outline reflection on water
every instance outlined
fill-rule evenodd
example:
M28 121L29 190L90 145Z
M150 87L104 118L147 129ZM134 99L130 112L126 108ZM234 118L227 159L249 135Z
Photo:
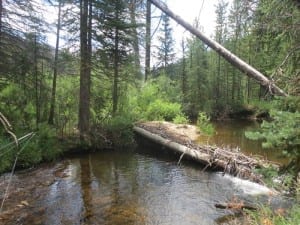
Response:
M49 191L45 197L43 204L46 209L42 224L62 224L66 225L81 224L92 225L96 224L113 225L170 225L215 224L215 220L230 213L225 210L216 209L214 204L218 202L224 202L235 197L247 197L247 195L227 177L217 173L203 172L197 167L188 164L177 166L176 162L168 158L163 158L143 153L143 154L123 152L102 152L70 159L67 169L71 176L59 180L51 186Z
M269 160L281 163L286 163L287 159L281 157L279 150L273 149L263 149L261 145L261 141L256 141L250 140L245 137L245 131L255 131L259 129L260 124L257 122L245 120L230 120L226 121L219 121L214 123L216 134L210 137L202 135L198 138L198 143L203 144L207 144L214 145L222 147L239 148L243 152L250 155L259 155Z

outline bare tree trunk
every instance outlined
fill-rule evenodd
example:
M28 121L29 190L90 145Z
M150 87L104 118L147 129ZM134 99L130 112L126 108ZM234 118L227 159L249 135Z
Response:
M61 19L61 4L62 6L61 0L59 1L58 10L58 20L57 24L56 43L55 51L54 66L53 77L52 86L51 103L50 107L50 111L49 115L48 124L49 124L53 125L54 123L55 104L56 98L56 88L58 65L58 59L59 41L60 37Z
M3 10L3 2L4 1L0 0L0 45L1 47L1 43L2 29L2 24Z
M236 56L228 50L218 43L210 38L207 37L198 30L191 25L175 14L164 4L157 0L148 0L153 4L189 31L200 39L207 45L213 49L225 59L234 66L243 72L250 77L258 81L261 85L266 87L272 94L283 96L288 96L283 90L278 87L270 80L257 70Z
M146 43L145 68L145 80L146 82L150 74L150 69L151 51L151 4L150 0L147 0L146 18Z
M36 116L36 129L38 129L40 120L40 109L39 86L40 84L38 74L38 63L37 56L38 52L37 45L38 47L37 39L37 35L35 32L34 37L34 67L35 85L35 92Z
M79 108L79 125L80 137L82 141L86 140L86 136L87 136L89 131L90 109L90 67L88 43L88 20L89 16L88 14L89 0L81 0L80 3L80 61L80 85Z
M119 74L118 51L118 44L119 40L118 33L119 32L117 28L116 27L115 41L115 45L114 62L114 72L113 89L113 115L115 115L117 111L118 103L118 86Z
M186 63L186 58L185 56L186 52L186 48L185 43L183 38L182 40L182 55L183 53L182 62L182 77L181 75L182 81L182 88L181 86L182 91L183 103L187 103L186 98L187 100L187 80Z
M137 4L137 0L131 0L130 5L130 16L131 22L135 27L132 28L133 36L133 42L132 42L134 53L135 71L137 75L139 77L138 75L141 75L140 70L140 58L139 41L138 34L136 26L136 14Z
M119 30L117 26L115 29L115 31L114 56L114 72L113 87L113 91L112 95L113 99L113 116L115 116L118 108L118 90L119 72ZM115 14L115 19L118 21L119 16L117 8Z

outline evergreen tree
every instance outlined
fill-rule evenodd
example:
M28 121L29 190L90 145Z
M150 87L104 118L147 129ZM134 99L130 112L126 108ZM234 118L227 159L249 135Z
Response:
M270 0L260 0L254 14L254 24L252 37L255 42L255 51L257 55L256 60L253 62L263 71L270 75L275 82L279 82L283 86L285 86L290 94L299 95L300 91L299 66L300 68L300 50L299 46L300 40L300 28L299 24L300 18L300 14L299 5L293 0L282 1Z
M209 111L209 89L210 91L209 83L207 78L208 68L207 48L201 41L196 38L194 38L189 41L188 46L188 52L189 58L188 62L189 68L187 73L188 81L188 97L189 101L187 110L189 115L194 119L196 119L200 111Z
M226 91L228 87L227 83L228 79L228 77L224 75L225 71L224 66L224 61L219 54L214 53L213 56L214 65L217 65L213 71L215 79L214 78L213 87L213 97L215 100L215 104L217 105L221 105L227 102L227 98ZM228 2L224 1L225 0L220 0L217 5L216 8L216 17L215 40L222 45L224 44L226 40L227 24L226 19L227 21L227 15L226 17L227 12Z
M161 67L165 69L172 63L175 57L174 48L174 40L172 34L172 29L170 23L170 19L166 14L162 14L162 24L160 30L160 34L158 37L159 45L158 49L157 58Z
M135 68L134 68L136 76L136 78L141 79L141 71L140 52L139 42L138 27L138 20L139 18L138 13L141 9L141 3L142 1L139 2L138 0L130 0L129 4L130 16L130 22L132 26L132 32L131 30L132 36L132 46L134 53L134 62Z
M91 39L92 22L91 24L92 16L92 0L80 0L80 82L79 105L79 119L78 124L80 135L81 140L86 140L90 127L90 97L91 75L91 56L92 52Z
M112 110L114 116L118 109L120 82L121 77L120 76L122 72L121 70L124 65L132 61L132 57L128 57L132 55L132 48L129 47L132 40L132 29L137 26L135 24L131 24L128 20L130 13L128 6L126 2L121 0L104 0L98 3L98 8L102 10L100 10L98 19L100 23L98 28L101 32L97 39L101 45L101 49L99 51L101 55L101 61L104 67L105 72L110 78L111 76L113 81L112 88Z
M145 80L146 82L150 74L151 52L151 4L150 0L146 0L146 26L145 43Z
M53 125L54 123L55 106L56 96L56 87L58 68L58 62L59 44L60 39L61 21L61 16L62 0L59 0L58 3L58 15L57 22L56 41L55 52L54 61L53 78L52 83L52 87L50 105L50 109L48 123Z

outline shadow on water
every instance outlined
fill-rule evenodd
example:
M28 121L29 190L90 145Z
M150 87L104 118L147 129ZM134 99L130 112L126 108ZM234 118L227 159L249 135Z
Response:
M90 225L94 224L115 225L153 225L160 224L171 225L216 224L217 219L231 214L228 210L214 208L217 202L225 202L232 199L247 199L247 201L255 201L256 197L241 188L239 184L228 176L224 176L220 173L214 173L206 171L202 171L200 167L186 161L179 166L174 158L165 154L159 155L152 149L139 148L137 152L130 151L126 152L100 152L73 158L68 161L67 171L68 177L59 180L51 186L43 202L46 209L42 224L63 224L67 225L80 224ZM257 188L259 194L259 187L246 187L250 189Z
M255 184L215 172L203 171L200 165L183 160L178 166L178 156L171 155L156 146L148 146L148 148L140 147L135 151L111 151L77 155L64 161L34 170L32 172L16 174L14 179L16 187L12 185L12 191L22 187L29 187L29 189L22 189L22 193L14 194L16 198L10 200L5 207L8 211L25 199L28 206L16 209L24 211L6 215L6 225L95 225L101 224L106 225L195 225L203 224L207 225L216 224L233 213L227 210L215 208L215 204L235 200L242 200L254 204L259 198L266 202L272 202L274 197L268 195L269 190ZM0 186L5 177L0 178Z

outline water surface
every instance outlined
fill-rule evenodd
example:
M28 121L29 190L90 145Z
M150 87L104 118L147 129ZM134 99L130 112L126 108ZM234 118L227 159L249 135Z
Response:
M200 167L194 164L177 165L177 162L169 157L160 157L149 154L122 152L105 152L103 153L96 153L68 160L67 172L69 176L51 185L41 204L46 207L45 214L41 215L43 224L47 225L62 224L76 224L135 225L184 225L215 224L217 219L230 213L229 211L215 208L215 203L224 202L233 199L240 199L251 198L249 193L228 176L224 176L220 173L201 171ZM245 188L253 189L253 185Z
M258 155L263 157L266 159L276 162L285 164L288 160L281 155L279 150L275 149L266 149L262 148L262 142L260 141L249 140L245 135L245 131L258 131L260 126L258 122L247 120L228 120L226 121L218 121L213 123L216 132L213 136L209 136L201 135L197 141L201 144L205 144L214 145L221 147L238 148L243 152L249 155Z

